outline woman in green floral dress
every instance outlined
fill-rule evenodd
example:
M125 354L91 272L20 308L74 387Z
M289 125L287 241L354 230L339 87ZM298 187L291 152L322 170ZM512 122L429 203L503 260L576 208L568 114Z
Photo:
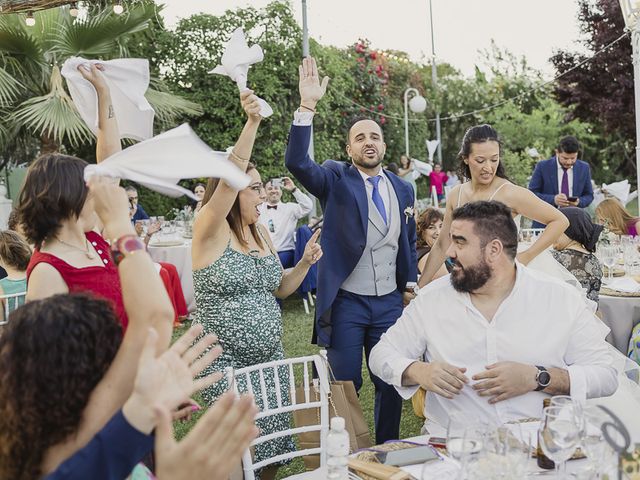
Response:
M258 99L250 90L240 94L243 107L248 115L247 122L229 158L251 178L249 186L239 192L217 178L209 180L199 213L194 224L192 250L193 273L197 313L194 322L204 325L204 333L215 333L218 337L224 353L203 374L231 367L236 369L283 358L281 313L275 298L285 298L296 290L312 265L322 256L320 245L316 243L319 231L308 241L303 258L293 269L284 272L266 229L258 224L259 212L258 207L266 198L260 175L249 159L260 120ZM284 436L256 445L255 462L296 450L292 437ZM256 421L263 435L289 429L291 415L281 414ZM211 405L228 387L225 379L202 392L206 402ZM266 371L265 378L269 406L276 407L276 382L274 372ZM283 368L279 375L280 392L283 403L288 401L288 374ZM274 478L278 467L268 467L259 472L262 479ZM260 382L257 376L251 380L252 391L260 392ZM241 392L249 390L243 379L238 379L238 388ZM255 398L259 408L264 408L258 394Z

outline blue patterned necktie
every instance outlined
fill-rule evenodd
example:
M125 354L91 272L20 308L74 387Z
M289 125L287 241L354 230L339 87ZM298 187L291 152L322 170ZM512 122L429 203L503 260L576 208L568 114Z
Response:
M380 194L378 185L381 178L379 175L374 177L370 177L367 179L373 186L372 200L374 204L379 212L385 224L387 224L387 216L384 204L382 198Z

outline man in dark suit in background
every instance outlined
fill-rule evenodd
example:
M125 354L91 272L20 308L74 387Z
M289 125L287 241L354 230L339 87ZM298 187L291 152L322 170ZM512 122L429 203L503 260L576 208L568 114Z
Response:
M409 282L415 283L417 275L416 258L416 228L413 209L414 195L412 186L395 175L380 168L386 148L380 126L372 119L360 119L354 122L348 132L347 153L352 163L328 160L320 166L309 157L308 150L311 137L311 126L317 103L325 93L328 77L320 83L315 60L308 56L300 68L300 108L295 112L285 157L286 166L305 188L320 200L325 215L321 240L324 254L319 263L314 333L314 343L327 347L328 359L337 380L352 380L357 390L362 386L362 358L363 348L368 363L369 354L382 335L402 315L403 305L415 297ZM395 389L370 373L375 389L375 416L376 443L398 438L402 401Z
M529 189L540 198L546 202L559 208L563 207L574 206L585 208L593 202L593 188L592 188L590 167L588 163L578 159L580 144L574 136L567 136L561 139L553 157L538 163L535 168L529 184ZM532 228L540 228L545 226L535 221Z

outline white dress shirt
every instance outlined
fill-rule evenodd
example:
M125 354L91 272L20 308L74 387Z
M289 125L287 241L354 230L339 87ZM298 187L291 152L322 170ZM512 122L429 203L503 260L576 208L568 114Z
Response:
M458 412L494 424L525 418L537 418L541 416L545 392L533 392L493 404L488 403L489 397L481 397L470 387L474 382L470 377L485 370L485 366L502 361L512 361L526 364L567 369L570 377L570 394L580 399L612 395L617 387L617 374L612 365L613 359L605 340L608 329L590 311L580 294L574 288L543 274L518 264L514 288L499 307L491 321L487 321L473 304L468 294L458 292L451 286L449 276L441 277L423 288L395 324L382 337L371 353L369 363L373 373L396 388L405 400L413 395L418 387L402 387L402 374L409 365L424 356L426 362L439 361L467 368L466 374L470 381L455 398L450 400L430 392L426 395L425 416L446 428L450 414Z
M313 207L313 200L297 188L292 194L298 203L284 203L280 202L274 206L277 208L268 208L269 204L266 202L262 203L259 208L260 213L259 222L267 228L277 252L295 249L294 236L298 220L310 213Z
M558 174L558 192L562 194L562 181L564 169L556 157L556 161ZM573 166L567 170L568 179L569 193L569 197L573 196Z

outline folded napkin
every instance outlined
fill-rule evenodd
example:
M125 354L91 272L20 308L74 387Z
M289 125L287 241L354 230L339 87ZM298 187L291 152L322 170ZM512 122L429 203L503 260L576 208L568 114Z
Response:
M615 278L611 281L605 284L606 287L612 290L629 293L635 293L640 292L640 284L633 279L629 277L618 277L620 278Z
M178 180L204 177L209 178L213 177L222 179L235 189L243 189L249 184L250 178L232 163L228 159L228 153L214 151L199 138L186 123L178 127L116 153L97 165L89 165L85 168L84 177L87 182L93 175L109 176L133 181L153 190L172 197L186 195L197 201L195 194L189 190L177 185Z
M247 79L248 71L251 65L262 61L264 57L263 52L260 46L255 44L249 48L242 28L238 28L233 33L230 39L227 43L219 65L209 72L230 77L237 85L241 92L247 89ZM259 114L265 119L274 113L272 109L264 99L258 98L261 109Z
M82 76L77 67L83 64L100 64L104 66L103 74L110 90L112 103L120 134L120 138L129 138L140 141L153 137L153 123L155 112L145 97L149 84L149 67L147 59L133 59L129 58L106 61L88 60L81 57L71 57L64 62L61 73L66 79L70 94L81 117L93 133L97 135L98 123L98 98L94 86Z

